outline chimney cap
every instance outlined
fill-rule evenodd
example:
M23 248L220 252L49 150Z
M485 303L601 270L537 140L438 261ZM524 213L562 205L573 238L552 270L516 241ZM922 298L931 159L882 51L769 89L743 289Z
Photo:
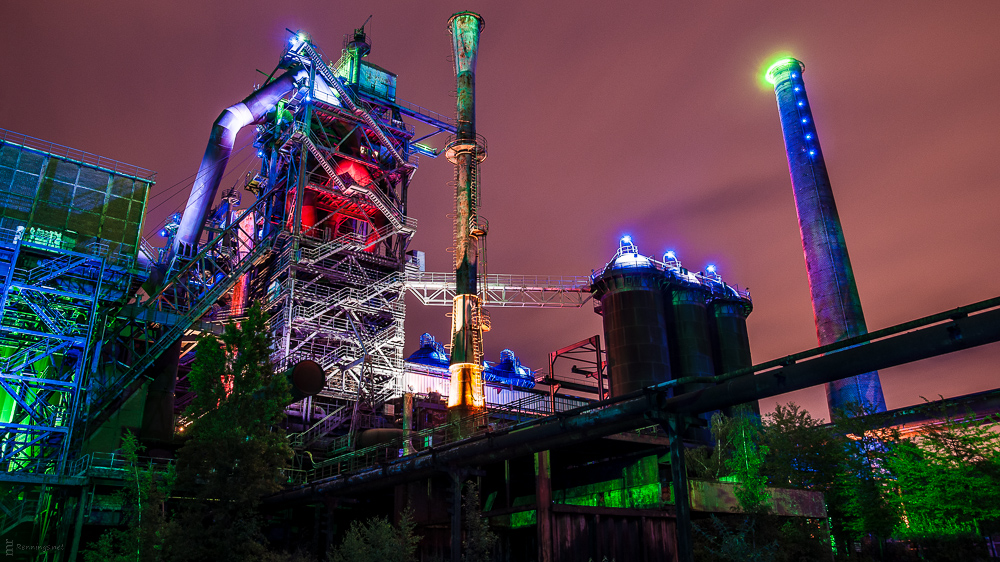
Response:
M452 22L457 18L464 16L469 16L475 18L479 23L479 33L483 30L485 26L485 21L482 16L474 12L468 11L463 11L454 14L449 18L448 22L449 30L453 29L452 28Z
M784 57L772 64L765 73L765 78L771 85L776 85L778 81L778 74L787 69L794 66L798 66L799 72L804 72L804 64L800 61L791 57Z

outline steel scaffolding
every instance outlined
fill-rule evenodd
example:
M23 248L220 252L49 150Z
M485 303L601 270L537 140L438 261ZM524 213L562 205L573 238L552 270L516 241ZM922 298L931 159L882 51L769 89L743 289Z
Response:
M87 378L96 365L94 351L99 345L102 320L119 309L147 273L134 267L141 223L152 172L15 133L0 131L0 285L0 481L57 483L65 473L70 457L73 431L78 422L78 406L83 403Z
M376 414L382 403L398 393L402 374L405 312L403 274L407 245L417 223L405 214L406 189L416 165L416 154L407 143L414 134L394 108L394 91L354 82L347 67L360 67L388 81L392 75L361 60L364 54L348 48L331 69L311 43L303 40L286 54L286 63L297 64L308 70L311 79L286 104L292 122L258 126L255 144L263 153L262 181L287 195L280 221L288 236L275 255L258 270L259 281L248 297L265 303L271 315L270 331L275 344L273 360L280 369L306 359L318 362L328 374L327 384L316 401L327 399L332 407L322 410L321 419L313 423L313 408L303 409L303 421L312 427L295 441L303 447L321 441L350 417L353 430L365 413ZM348 408L338 401L353 403Z

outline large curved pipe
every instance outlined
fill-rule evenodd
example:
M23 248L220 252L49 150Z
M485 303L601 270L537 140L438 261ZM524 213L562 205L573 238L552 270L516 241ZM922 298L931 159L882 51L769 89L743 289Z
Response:
M307 76L306 70L292 68L239 103L229 107L223 111L213 125L209 141L188 200L167 261L177 256L191 259L196 253L206 217L215 198L238 132L244 127L252 123L274 108L281 97L295 88L295 82Z

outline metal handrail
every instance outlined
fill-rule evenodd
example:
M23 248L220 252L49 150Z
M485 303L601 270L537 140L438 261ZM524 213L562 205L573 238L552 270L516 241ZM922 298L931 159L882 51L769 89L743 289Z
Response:
M133 467L124 454L120 453L92 452L76 460L71 473L81 477L91 470L106 470L123 471ZM144 467L145 470L166 471L175 464L175 460L167 458L139 456L136 460L136 467Z
M426 116L438 121L454 126L456 125L456 121L454 117L447 116L423 107L419 105L396 97L395 104L400 107L408 109L415 113Z
M492 408L437 427L411 432L406 436L396 438L387 442L343 453L316 464L312 470L286 471L292 484L302 484L314 480L367 469L401 457L406 449L416 452L456 442L474 436L486 434L511 427L528 419L536 419L553 414L552 407L554 401L556 414L589 405L590 401L548 396L539 394L520 399L510 404L508 408ZM338 446L347 436L331 443L330 452L338 451ZM508 413L512 419L503 419L497 415Z
M152 182L155 178L156 172L137 166L128 164L87 152L4 129L0 129L0 142L16 145L33 150L45 153L71 161L75 163L85 165L119 175Z
M741 289L738 285L729 285L722 280L721 276L715 275L706 275L702 273L689 271L681 267L678 261L663 262L642 255L647 261L634 264L616 264L612 270L648 269L652 268L666 273L678 279L692 278L703 287L708 289L714 295L723 291L727 288L735 292L739 298L752 302L749 290L745 288ZM607 267L593 271L589 278L589 282L593 283L607 271Z
M536 290L540 291L549 290L590 292L590 279L586 276L555 276L533 275L499 274L489 274L485 277L491 289L505 288L527 290ZM455 274L450 272L413 272L407 274L407 285L450 286L455 283Z

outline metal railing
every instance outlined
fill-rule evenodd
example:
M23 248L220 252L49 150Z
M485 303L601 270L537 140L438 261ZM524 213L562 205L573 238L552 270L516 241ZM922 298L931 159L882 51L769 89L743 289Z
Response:
M714 296L729 294L725 296L734 296L752 303L749 290L745 288L741 289L738 285L730 285L724 282L721 276L716 274L706 274L699 272L692 272L681 266L678 260L661 261L643 255L641 260L637 260L633 263L616 263L611 270L647 269L652 268L665 272L669 276L680 281L701 286ZM595 271L588 277L588 282L593 283L607 271L607 267Z
M360 249L367 248L396 233L398 229L390 223L368 233L349 232L337 236L315 247L302 249L303 261L308 264L319 262L332 255L346 249ZM417 220L407 216L404 220L406 227L416 230Z
M456 125L456 121L454 117L447 116L426 108L414 103L396 97L395 104L401 108L406 110L410 113L430 118L430 119L455 127Z
M175 463L174 459L141 456L136 458L136 464L131 463L124 454L113 452L109 453L101 452L95 452L83 456L74 463L71 474L78 476L82 476L93 473L93 471L100 471L104 477L109 472L123 472L134 468L157 472L167 472Z
M589 405L589 401L567 397L539 394L523 398L500 407L492 407L487 410L435 427L416 431L380 444L336 454L350 447L350 437L346 435L332 441L328 450L336 456L318 463L310 470L286 471L290 484L303 484L312 481L368 469L403 456L512 427L522 422L533 420L553 414L553 405L557 413Z
M40 503L39 498L31 498L19 499L14 502L8 502L5 497L4 505L0 507L0 536L4 536L11 530L18 525L22 523L34 520L37 515Z
M78 164L87 165L104 171L147 181L154 181L156 173L150 170L138 166L127 164L101 156L4 129L0 129L0 142L16 145L68 160Z
M318 440L343 423L347 419L350 414L350 410L345 406L340 406L304 432L293 434L288 436L290 444L293 448L300 448L308 445Z
M590 280L587 276L556 276L489 274L480 276L480 282L485 288L485 304L489 307L532 307L547 308L580 307L591 299ZM455 285L455 273L407 271L406 283L407 289L425 305L451 306L454 297Z

